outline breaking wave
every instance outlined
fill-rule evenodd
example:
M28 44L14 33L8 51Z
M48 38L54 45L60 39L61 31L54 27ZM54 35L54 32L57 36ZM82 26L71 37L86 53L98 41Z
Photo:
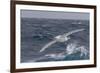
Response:
M35 62L39 62L43 61L44 62L45 61L50 61L52 59L52 61L56 61L54 60L59 61L63 60L61 61L65 60L77 60L77 56L79 60L79 58L82 59L87 59L89 56L89 51L87 47L83 45L80 45L76 43L71 43L67 45L66 46L66 50L60 53L55 53L45 54L45 55L30 61ZM70 58L71 59L69 59L69 58ZM50 60L49 60L49 59L50 59Z

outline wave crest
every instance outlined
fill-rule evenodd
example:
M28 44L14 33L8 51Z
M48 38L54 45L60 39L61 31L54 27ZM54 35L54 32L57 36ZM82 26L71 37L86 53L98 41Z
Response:
M85 47L87 46L81 45L81 46L77 43L71 43L67 45L66 46L66 50L62 52L58 53L54 53L46 54L45 55L40 57L33 60L35 62L47 61L51 60L49 61L53 60L51 61L59 60L57 61L64 60L65 60L66 57L68 61L68 57L69 59L73 54L74 56L74 57L71 58L75 58L75 55L76 56L78 56L74 54L77 54L77 52L79 57L82 58L83 57L87 57L89 54L89 52L87 48ZM74 59L72 59L72 60L73 60Z

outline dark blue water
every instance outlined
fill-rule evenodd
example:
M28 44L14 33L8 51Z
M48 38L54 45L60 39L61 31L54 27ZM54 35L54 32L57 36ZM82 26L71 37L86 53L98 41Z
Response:
M65 51L67 45L74 42L78 42L78 46L79 45L85 46L88 51L89 51L89 21L87 20L75 20L59 19L48 19L40 18L42 19L36 18L21 18L21 62L33 62L34 59L39 59L37 58L43 57L43 58L43 59L40 59L35 62L55 61L63 61L67 60L65 61L72 60L70 61L75 60L82 60L89 59L89 52L86 57L85 55L84 57L84 55L80 57L80 52L75 53L65 57L62 59L46 58L46 57L44 58L44 56L47 54L54 53L61 53ZM71 35L70 36L71 39L69 41L62 43L58 43L54 44L47 49L43 52L39 53L40 49L49 42L53 40L55 36L63 34L73 30L80 29L82 28L86 29L85 30L81 32L76 33Z

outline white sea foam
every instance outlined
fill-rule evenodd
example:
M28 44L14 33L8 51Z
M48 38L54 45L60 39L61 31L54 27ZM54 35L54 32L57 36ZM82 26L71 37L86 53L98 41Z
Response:
M87 57L88 56L88 52L89 52L87 48L85 47L87 46L81 45L80 45L76 42L72 43L71 43L67 45L66 46L66 51L64 51L60 53L55 53L45 54L45 55L40 57L33 60L31 61L34 62L35 62L47 59L60 60L62 60L66 57L70 57L70 55L74 54L79 52L81 54L78 56L83 57L83 56Z
M78 46L78 44L76 43L72 43L67 46L66 47L66 51L67 55L73 54L79 52L80 52L80 56L84 56L82 55L87 56L88 55L88 51L86 47L83 45L82 46Z

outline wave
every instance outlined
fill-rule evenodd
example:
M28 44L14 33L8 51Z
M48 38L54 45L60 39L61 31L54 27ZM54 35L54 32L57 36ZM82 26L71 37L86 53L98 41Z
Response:
M71 43L67 45L66 46L66 51L65 51L58 53L54 53L46 54L38 58L36 58L33 60L30 61L33 62L37 62L46 61L50 61L48 60L52 61L59 60L57 61L64 60L65 60L66 57L68 61L68 57L69 58L74 55L73 59L77 57L74 56L78 56L75 54L78 54L79 58L81 59L85 57L86 59L89 55L89 52L87 48L85 47L87 46L81 45L81 47L78 43L74 42L76 43Z
M81 46L77 44L79 43L72 43L67 46L66 47L66 51L67 55L76 54L74 53L80 52L80 56L84 56L82 55L87 56L89 51L88 50L86 47L87 46L81 45Z

